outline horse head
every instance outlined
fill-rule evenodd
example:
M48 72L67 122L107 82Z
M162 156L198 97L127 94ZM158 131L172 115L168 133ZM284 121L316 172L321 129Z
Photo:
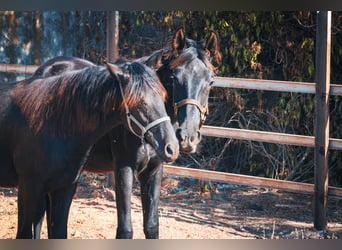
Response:
M148 142L155 149L162 160L169 162L173 161L178 157L179 151L179 145L169 118L166 112L164 103L167 96L167 92L159 80L155 72L146 65L136 62L128 62L118 66L107 63L107 67L109 71L114 78L118 82L122 99L121 107L124 123L127 129L141 139L142 143ZM125 79L129 79L128 83Z
M170 50L162 50L152 55L146 62L149 66L156 68L158 76L168 92L169 98L166 107L169 114L176 129L176 135L179 141L180 148L181 152L188 153L194 153L201 138L200 129L208 113L208 101L210 89L213 82L213 78L215 69L211 62L214 60L219 63L221 59L219 48L219 41L218 36L215 32L211 31L208 38L204 41L196 41L186 38L183 30L179 29L174 35L172 41Z

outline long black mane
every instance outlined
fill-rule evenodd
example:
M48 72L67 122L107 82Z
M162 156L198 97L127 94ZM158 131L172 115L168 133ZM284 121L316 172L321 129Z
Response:
M35 79L29 84L24 81L18 83L14 94L16 102L22 113L27 117L29 125L36 133L40 132L44 126L50 128L52 133L63 135L73 135L90 131L97 127L105 118L108 114L114 110L121 109L124 101L129 107L139 104L142 99L146 97L148 91L153 91L165 100L166 96L166 92L153 71L141 64L136 63L126 63L120 66L125 74L119 75L119 79L123 86L124 90L124 96L122 99L119 89L117 78L113 77L106 67L97 66L74 71L69 71L57 76Z

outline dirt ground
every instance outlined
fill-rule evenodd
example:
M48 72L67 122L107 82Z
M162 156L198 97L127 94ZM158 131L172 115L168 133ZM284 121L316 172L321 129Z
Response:
M312 195L286 192L277 190L219 183L205 183L189 178L165 177L162 184L161 199L159 214L160 222L160 239L325 239L342 239L342 199L330 198L328 204L328 231L314 231L312 220ZM116 223L116 207L114 190L106 188L107 176L84 173L81 179L71 207L68 228L68 238L75 239L115 239ZM0 239L15 239L17 224L17 191L13 189L0 189ZM132 217L134 232L134 239L143 239L142 212L139 194L139 184L135 184L132 200ZM46 227L44 223L42 238L47 238Z

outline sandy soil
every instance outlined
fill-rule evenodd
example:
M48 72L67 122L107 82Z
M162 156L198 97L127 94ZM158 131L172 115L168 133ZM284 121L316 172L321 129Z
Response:
M238 185L231 185L220 183L211 183L212 191L208 191L206 183L188 178L165 177L162 186L160 212L160 239L324 239L342 239L342 199L329 198L328 211L328 232L314 231L312 220L312 195L285 192L272 189L256 188ZM68 238L75 239L115 239L116 223L116 212L115 195L113 190L105 187L107 175L99 175L84 173L82 177L70 211L68 231ZM15 238L17 218L16 189L0 189L0 238L5 239ZM143 239L142 214L139 192L139 184L135 184L132 200L132 217L135 239ZM47 238L45 223L41 238Z

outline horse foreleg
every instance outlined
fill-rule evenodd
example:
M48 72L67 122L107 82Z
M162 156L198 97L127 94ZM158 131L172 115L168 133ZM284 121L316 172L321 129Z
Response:
M48 224L49 238L59 239L63 239L67 238L67 227L69 211L74 193L75 193L77 184L75 183L65 188L54 191L49 194L49 200L50 202L48 206L49 210L48 220Z
M46 214L49 215L48 211L49 209L49 204L48 195L45 195L45 208L43 212L42 210L43 214L42 212L40 219L39 217L37 218L38 220L34 222L34 239L40 239L41 231L42 226L45 212L46 210ZM47 224L49 227L49 216L47 216ZM48 231L49 233L49 230Z
M52 234L51 217L51 210L50 206L51 206L50 200L50 196L48 195L46 195L46 220L47 224L48 238L52 238Z
M141 195L143 211L144 231L145 237L148 239L159 239L159 226L158 209L160 193L160 189L162 176L162 164L159 160L155 162L150 162L148 168L143 172L139 176L139 180L141 184Z
M41 217L42 218L38 218L38 220L34 222L33 228L34 230L34 239L40 239L41 230L44 217L44 212Z
M30 181L26 180L26 181L19 182L18 189L18 226L16 238L21 239L27 238L28 239L32 239L32 228L34 225L35 231L35 238L39 238L40 235L36 235L36 226L42 218L44 214L45 208L43 197L44 196L41 188L40 187L39 182L35 181ZM39 231L40 234L40 228Z
M32 239L32 225L31 223L27 221L27 212L25 209L25 201L23 192L21 187L19 185L18 190L18 201L17 199L18 207L18 216L17 229L17 233L16 238L19 239L23 239L27 238L28 239Z
M117 214L117 219L118 223L116 235L116 239L132 239L133 235L133 232L131 218L131 197L133 181L133 172L132 168L128 166L118 167L115 173L115 190L116 194Z

